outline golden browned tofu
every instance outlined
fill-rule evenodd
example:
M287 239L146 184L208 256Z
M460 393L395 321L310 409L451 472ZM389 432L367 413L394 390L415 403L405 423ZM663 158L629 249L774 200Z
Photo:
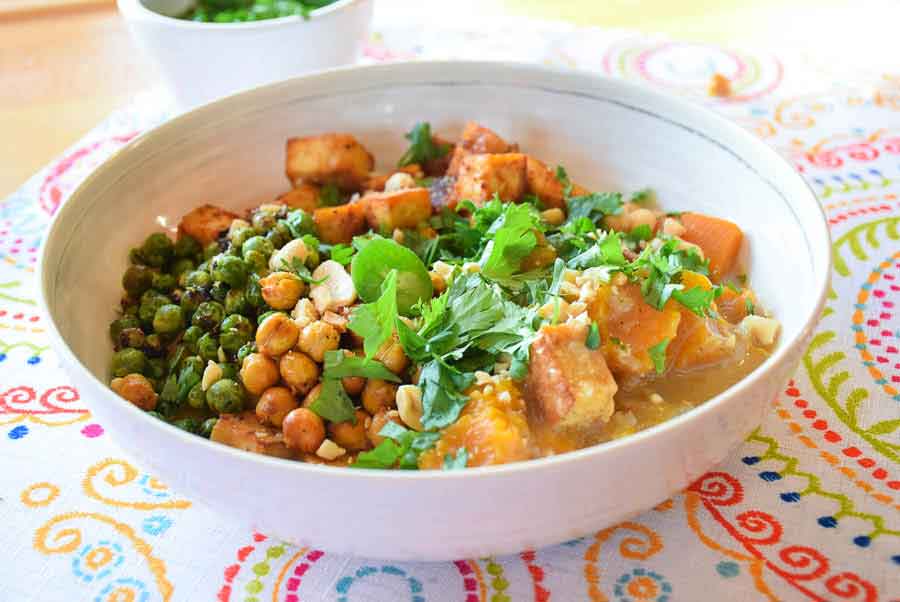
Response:
M526 398L550 426L557 428L571 428L586 427L596 421L608 421L614 411L614 396L618 388L600 349L589 349L585 343L589 328L584 324L572 321L562 324L542 327L532 345L529 371L526 381Z
M457 176L463 160L466 156L473 154L492 154L513 152L517 149L517 145L511 145L490 129L472 121L467 123L462 133L460 141L454 148L446 171L447 175Z
M316 209L313 213L313 220L320 239L327 244L349 243L354 236L361 234L366 231L366 215L365 204L361 202L356 202L332 207L324 207Z
M232 221L238 217L236 214L216 206L206 204L194 209L182 217L179 227L179 233L188 235L198 240L201 244L206 245L218 238L222 232L228 230Z
M240 414L221 414L212 431L210 439L223 444L243 450L281 458L294 458L295 454L285 445L282 432L278 428L260 423L254 411L247 411Z
M458 176L448 203L453 206L464 200L470 200L477 206L481 206L496 194L504 201L517 201L524 195L526 187L526 156L518 153L508 153L504 154L485 154L469 155L462 160Z
M286 147L286 176L296 187L300 182L318 184L332 183L345 190L355 191L361 189L374 165L374 158L351 134L329 133L320 135L288 139Z
M537 196L546 208L566 208L563 186L557 178L555 173L540 161L528 155L526 165L527 192Z
M366 216L369 227L374 230L391 232L396 228L413 228L430 217L432 212L429 191L425 188L411 188L392 192L369 193L363 199L366 209Z
M283 194L277 198L275 202L287 205L293 208L298 208L311 213L319 206L319 199L320 191L318 187L310 184L301 183L300 185L288 192Z

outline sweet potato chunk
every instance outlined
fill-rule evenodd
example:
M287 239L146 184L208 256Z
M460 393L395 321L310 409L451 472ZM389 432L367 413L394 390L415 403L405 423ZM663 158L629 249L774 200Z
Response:
M516 145L511 145L490 129L472 121L467 123L462 133L460 141L454 148L446 174L454 176L458 175L463 159L467 156L473 154L492 154L513 152L518 149Z
M301 182L320 184L332 183L345 190L353 191L360 190L374 166L374 158L351 134L329 133L320 135L288 139L286 147L286 175L295 186Z
M463 200L471 200L476 206L481 206L496 194L504 201L517 201L524 195L526 184L526 156L518 153L507 153L505 154L480 154L467 156L462 161L456 183L450 199L452 206Z
M211 440L243 450L281 458L293 458L295 454L285 446L282 433L280 429L261 423L253 411L247 411L240 414L221 414L211 433Z
M677 333L668 349L669 355L673 360L674 367L683 369L713 364L723 360L734 353L736 342L733 326L724 319L718 316L718 307L714 301L712 316L700 317L675 301L670 299L665 308L678 311L682 314ZM708 290L712 288L711 282L704 275L686 271L682 275L682 283L686 289L698 287Z
M311 213L319 206L319 197L320 191L318 187L310 184L301 183L300 185L288 192L281 195L274 202L284 204L292 208L298 208Z
M410 188L392 192L371 193L362 198L366 208L366 217L369 227L377 231L392 231L396 228L414 228L420 223L428 219L431 214L431 203L428 188Z
M366 230L366 215L365 204L361 202L356 202L332 207L324 207L316 209L313 213L313 220L320 239L327 244L349 243L354 236L361 234Z
M526 169L527 192L537 195L546 208L565 208L564 191L563 186L557 178L554 172L543 163L535 158L527 156Z
M589 327L575 321L562 324L542 327L532 345L530 366L526 382L526 399L536 407L547 423L558 428L582 427L587 426L597 420L608 421L614 410L613 398L618 388L600 349L589 349L585 344Z
M686 231L681 237L686 241L697 245L702 249L705 256L710 262L710 274L715 282L732 270L741 247L743 236L741 229L735 224L730 221L697 213L683 213L680 220Z
M198 240L201 244L206 245L217 239L223 231L227 230L237 215L224 209L209 204L205 204L192 210L182 217L179 227L179 233L188 235Z

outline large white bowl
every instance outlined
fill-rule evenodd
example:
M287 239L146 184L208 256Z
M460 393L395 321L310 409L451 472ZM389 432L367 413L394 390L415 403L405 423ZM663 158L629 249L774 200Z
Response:
M60 209L46 239L41 264L42 304L50 319L55 346L85 399L119 444L181 492L221 510L225 516L299 544L313 544L335 552L395 559L435 560L508 553L584 535L649 508L678 491L723 459L759 422L766 407L794 369L823 307L830 273L829 237L820 206L801 178L764 143L709 111L628 83L579 73L524 65L449 62L395 64L337 70L266 86L199 108L141 136L95 171ZM173 227L185 211L205 201L240 210L287 190L283 169L286 137L334 130L352 132L386 165L406 148L402 135L416 120L430 120L438 132L453 136L467 119L477 119L546 161L565 165L576 180L601 189L632 190L652 185L667 208L705 211L741 224L749 238L753 286L784 326L776 352L749 377L697 409L631 437L568 454L510 465L451 472L395 472L323 467L250 454L210 442L151 418L110 391L106 384L111 347L106 332L118 302L128 249L151 231Z
M308 19L295 16L241 23L208 23L188 21L166 16L154 11L171 4L182 4L190 0L117 0L118 7L136 43L158 67L175 98L178 108L185 109L245 89L309 72L354 63L359 56L371 21L374 0L337 0L334 4L312 11Z

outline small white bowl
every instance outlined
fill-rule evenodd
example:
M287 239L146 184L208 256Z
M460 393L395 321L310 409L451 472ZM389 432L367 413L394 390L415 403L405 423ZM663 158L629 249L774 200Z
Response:
M95 414L121 446L183 494L223 511L226 516L297 544L314 544L334 552L406 560L439 560L509 553L581 536L646 510L683 488L726 457L757 424L776 393L793 372L825 304L831 264L829 236L822 209L803 179L769 147L736 125L704 109L627 82L535 66L492 63L422 62L341 69L270 85L221 100L177 118L141 136L98 168L60 209L48 233L41 258L41 295L55 348ZM403 135L418 120L428 120L441 135L455 136L467 119L477 119L547 162L566 166L574 179L594 188L630 191L652 186L667 209L705 211L740 223L749 239L752 285L784 327L773 356L747 378L698 408L633 436L563 455L509 465L448 472L375 471L319 466L254 455L204 440L151 417L114 394L107 386L111 345L106 334L121 295L119 277L127 265L128 249L152 231L175 226L186 210L207 201L242 210L288 189L283 170L285 138L328 131L354 132L385 166L406 150Z
M150 9L165 11L167 7L182 0L117 0L119 10L136 42L158 67L172 92L179 109L186 109L238 91L317 70L351 64L357 60L368 33L374 0L341 0L311 12L308 19L296 16L241 23L205 23L176 19Z

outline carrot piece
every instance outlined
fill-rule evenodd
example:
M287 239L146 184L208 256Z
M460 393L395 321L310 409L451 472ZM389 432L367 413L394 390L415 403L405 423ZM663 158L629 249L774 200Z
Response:
M681 238L688 242L698 245L702 249L704 254L710 261L710 272L713 280L717 281L733 268L742 244L743 236L741 229L735 224L726 220L697 213L684 213L681 217L681 223L686 229Z

